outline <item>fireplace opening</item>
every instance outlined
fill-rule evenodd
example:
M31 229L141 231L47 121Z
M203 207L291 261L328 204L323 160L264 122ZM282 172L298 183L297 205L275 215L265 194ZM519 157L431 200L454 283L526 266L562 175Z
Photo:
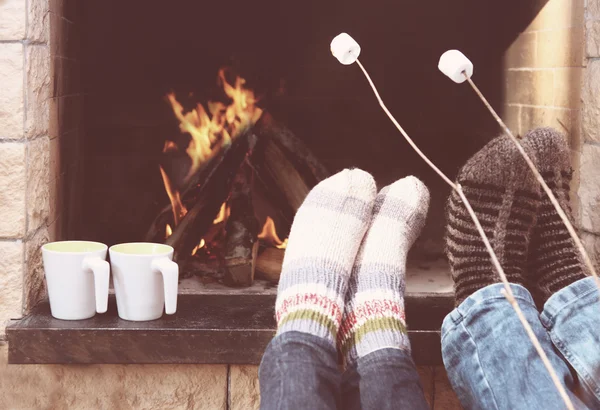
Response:
M80 82L84 90L84 154L83 214L72 235L109 244L147 240L167 241L175 235L183 235L176 248L183 275L199 277L203 281L245 286L246 262L262 257L261 277L275 283L296 201L322 176L321 166L332 174L346 167L359 167L373 174L380 188L402 177L415 174L431 189L431 203L427 224L409 257L416 264L438 260L443 264L444 205L450 189L413 152L380 109L358 67L341 65L329 54L329 41L342 30L356 38L363 48L361 57L389 108L423 151L446 173L453 177L465 160L499 132L497 125L468 87L452 83L437 70L438 57L447 49L459 48L475 63L475 80L493 106L502 111L506 90L504 53L543 6L543 2L489 2L465 1L459 6L445 2L369 3L356 1L304 2L208 2L178 1L172 3L100 1L93 0L82 6L83 24L79 25L82 59ZM214 133L202 161L190 153L195 131L181 123L199 121L201 104L209 119L226 125ZM232 218L247 231L236 230L247 254L228 254L227 225L233 226ZM240 99L254 108L242 120L238 111L228 123L228 107L239 105ZM191 225L194 230L181 234L182 221L190 218L192 208L200 212ZM278 180L277 166L301 175ZM266 136L275 140L275 153L259 143ZM240 273L225 274L228 255ZM249 205L254 219L249 222L244 213ZM176 196L181 194L184 210L178 208ZM250 188L252 200L250 204L243 202Z

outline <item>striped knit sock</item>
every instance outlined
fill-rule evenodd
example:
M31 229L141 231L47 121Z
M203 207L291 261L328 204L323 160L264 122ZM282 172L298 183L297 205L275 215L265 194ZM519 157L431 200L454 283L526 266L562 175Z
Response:
M536 223L533 229L529 255L527 277L533 287L538 293L540 303L544 303L552 294L578 280L586 277L586 271L580 255L566 227L546 194L542 193L541 202ZM570 152L565 137L555 130L548 128L541 128L530 131L523 140L523 146L535 157L538 169L556 197L561 207L573 222L570 204L570 181L572 177L572 171L570 159Z
M528 246L540 201L539 189L532 173L508 137L502 136L493 140L470 159L460 171L457 180L474 210L504 270L509 282L524 285ZM477 290L500 281L499 277L481 238L466 208L457 193L453 191L448 201L447 213L446 250L455 284L456 306Z
M378 195L375 201L373 220L360 249L352 274L346 299L346 307L338 341L347 363L352 364L359 358L377 350L388 348L411 349L406 331L404 303L406 255L423 227L429 204L429 192L423 183L414 177L407 177L383 189Z
M321 182L313 188L298 211L293 222L283 263L276 304L277 334L292 331L307 333L326 339L334 346L344 307L344 299L351 270L359 248L371 218L376 189L374 179L367 173L357 169L343 171Z

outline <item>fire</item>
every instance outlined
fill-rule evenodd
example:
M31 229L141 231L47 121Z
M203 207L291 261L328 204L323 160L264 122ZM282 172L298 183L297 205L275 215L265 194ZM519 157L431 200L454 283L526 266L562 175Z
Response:
M213 222L213 225L223 222L229 217L230 213L231 212L229 207L226 202L224 203L223 203L220 209L219 213Z
M279 238L275 228L274 220L270 217L267 217L264 225L261 232L258 236L259 239L263 239L264 241L269 243L279 249L286 249L288 240L287 238L283 241Z
M225 69L220 69L218 75L218 84L222 87L225 94L232 101L228 105L221 102L207 102L206 107L199 102L192 111L184 112L184 108L178 101L174 93L168 93L167 98L175 116L179 121L179 127L182 133L187 133L192 137L185 151L192 161L189 172L185 178L185 183L207 162L217 155L222 148L227 146L246 129L255 124L262 114L262 110L256 106L257 100L253 91L245 87L246 80L237 76L232 84L227 81ZM178 225L188 211L182 201L180 192L174 187L162 166L160 169L164 185L173 209L174 227ZM163 152L170 152L180 148L172 141L166 141ZM216 220L224 220L228 215L228 209L224 203ZM195 251L203 246L198 245Z
M174 220L174 225L177 226L181 220L187 213L187 209L182 203L179 191L173 188L167 175L164 171L162 167L160 167L160 171L162 176L166 191L168 195L172 205Z
M172 234L172 229L170 225L168 224L166 224L166 233L165 237L167 238L171 236Z
M197 251L205 246L205 240L203 239L201 239L200 243L193 249L191 255L194 256L197 252Z
M189 133L192 138L186 151L192 161L192 165L188 174L188 179L199 169L201 165L215 156L223 146L227 146L234 139L246 129L253 125L262 115L262 110L256 106L257 100L253 91L244 87L246 81L240 77L236 77L233 85L227 81L225 69L220 69L218 75L218 83L222 86L225 93L232 101L229 105L218 102L207 102L208 113L202 104L198 103L195 109L185 113L183 107L177 100L174 93L168 93L167 98L175 116L180 122L179 126L182 133Z

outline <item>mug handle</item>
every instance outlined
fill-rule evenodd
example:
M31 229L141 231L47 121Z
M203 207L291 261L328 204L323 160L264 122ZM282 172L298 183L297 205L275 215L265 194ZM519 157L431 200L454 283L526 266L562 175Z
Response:
M89 256L83 259L82 268L88 270L92 270L94 277L95 296L96 304L96 313L104 313L107 311L108 301L109 286L110 264L105 260L96 256Z
M170 315L176 313L177 303L179 269L178 264L167 257L164 257L153 260L152 265L152 269L161 273L163 278L165 303L165 313Z

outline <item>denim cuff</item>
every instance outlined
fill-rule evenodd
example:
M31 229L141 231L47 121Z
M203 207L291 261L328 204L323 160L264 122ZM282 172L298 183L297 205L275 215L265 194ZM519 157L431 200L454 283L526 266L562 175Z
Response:
M326 339L307 333L296 331L287 331L276 336L271 340L270 345L274 348L279 348L290 343L295 343L317 348L327 354L335 355L337 358L337 351L336 346L332 345L331 342Z
M442 329L448 329L454 325L458 324L471 313L470 311L482 303L497 300L502 300L506 301L507 307L511 308L509 302L501 292L504 288L504 283L496 283L480 289L475 292L466 299L457 307L445 317L442 325ZM524 287L520 285L511 283L510 286L516 300L522 302L535 306L533 299L529 291Z
M594 277L589 277L577 281L562 289L551 296L547 301L541 315L541 320L544 326L549 329L553 327L557 316L560 314L562 310L579 301L585 301L591 304L598 302L599 294L599 290Z

